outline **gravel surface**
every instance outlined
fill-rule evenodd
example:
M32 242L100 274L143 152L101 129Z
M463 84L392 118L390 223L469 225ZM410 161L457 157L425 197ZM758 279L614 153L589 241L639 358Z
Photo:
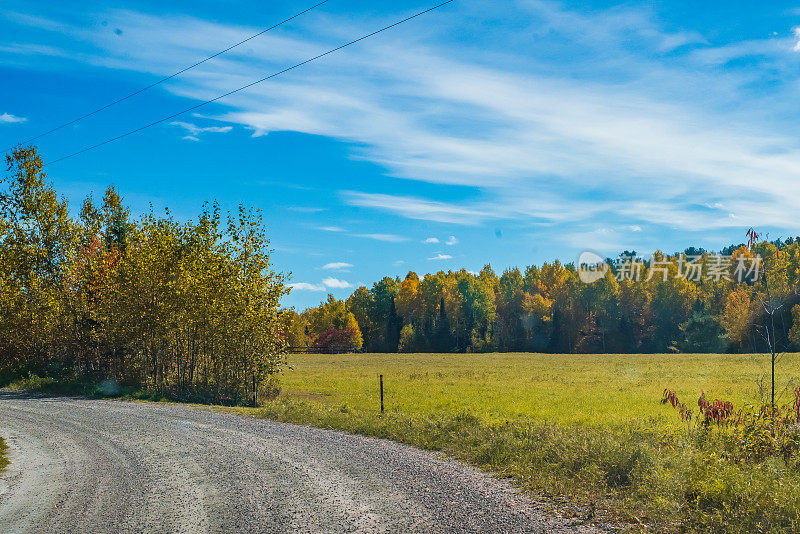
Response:
M7 440L12 463L0 479L0 533L135 532L160 533L245 532L594 532L597 528L550 516L544 507L517 493L506 481L497 480L469 466L393 442L173 405L29 396L0 391L0 434Z

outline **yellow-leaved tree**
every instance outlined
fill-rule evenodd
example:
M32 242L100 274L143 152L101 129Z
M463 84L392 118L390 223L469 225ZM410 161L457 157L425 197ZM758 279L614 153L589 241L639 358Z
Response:
M153 211L134 221L114 188L108 188L100 205L87 198L77 221L69 218L66 200L58 200L42 171L42 162L34 148L18 148L6 158L8 171L0 189L0 355L0 370L7 376L24 373L72 375L76 379L116 379L121 382L187 399L250 404L277 392L275 376L283 364L286 338L279 315L281 297L286 294L285 276L272 270L268 238L260 211L243 208L223 221L218 204L206 206L197 221L176 221L168 212L158 217Z

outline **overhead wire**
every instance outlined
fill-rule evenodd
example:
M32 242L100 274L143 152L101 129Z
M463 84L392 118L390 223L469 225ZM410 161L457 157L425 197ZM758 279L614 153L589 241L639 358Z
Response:
M367 34L331 49L327 51L245 85L213 98L199 103L183 110L118 135L46 163L45 166L51 165L100 147L159 124L229 96L276 77L362 41L444 6L456 0L448 0Z
M180 75L235 48L295 19L324 4L331 0L324 0L300 12L238 42L214 54L192 64L178 71L160 79L125 96L119 98L94 110L37 135L19 142L19 144L26 144L55 132L96 114L146 91Z

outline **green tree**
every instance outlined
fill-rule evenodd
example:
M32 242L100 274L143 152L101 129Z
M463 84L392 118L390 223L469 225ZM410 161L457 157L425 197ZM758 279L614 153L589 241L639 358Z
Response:
M370 291L373 302L373 311L371 317L379 327L375 342L372 349L378 352L397 352L403 320L397 313L395 301L399 288L399 280L390 277L386 277L375 283Z
M381 328L377 323L374 317L375 311L375 302L372 294L365 286L360 286L350 295L346 301L346 307L354 316L356 320L363 338L363 346L370 351L375 351L380 341L380 334Z
M724 347L723 338L722 340L723 329L718 320L709 313L697 311L693 313L692 317L680 326L684 338L676 345L681 352L698 353L716 353L722 351Z

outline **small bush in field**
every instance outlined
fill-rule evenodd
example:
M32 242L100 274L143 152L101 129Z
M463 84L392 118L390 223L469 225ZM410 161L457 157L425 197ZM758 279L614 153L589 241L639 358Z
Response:
M736 462L759 463L773 457L782 458L787 467L797 461L800 450L800 386L794 390L795 397L793 404L775 407L765 404L757 408L752 406L735 413L733 403L716 399L710 402L703 391L698 401L701 417L698 422L705 430L713 423L720 429L729 429L730 433L719 436L727 442L724 452L725 457ZM679 411L682 421L691 420L685 415L688 410L673 391L666 389L661 400L662 404L670 404Z
M679 411L681 418L684 422L690 422L693 417L693 412L686 405L679 401L677 395L674 391L665 388L661 402L663 404L670 404Z
M342 329L332 328L324 331L317 336L314 341L314 345L320 351L324 353L335 353L348 352L356 350L360 347L360 333L354 328L351 327Z
M705 392L701 392L701 396L698 400L698 404L700 412L704 417L702 423L707 426L713 422L719 425L728 426L732 421L731 419L734 414L733 402L727 401L722 401L716 398L713 402L706 399Z

